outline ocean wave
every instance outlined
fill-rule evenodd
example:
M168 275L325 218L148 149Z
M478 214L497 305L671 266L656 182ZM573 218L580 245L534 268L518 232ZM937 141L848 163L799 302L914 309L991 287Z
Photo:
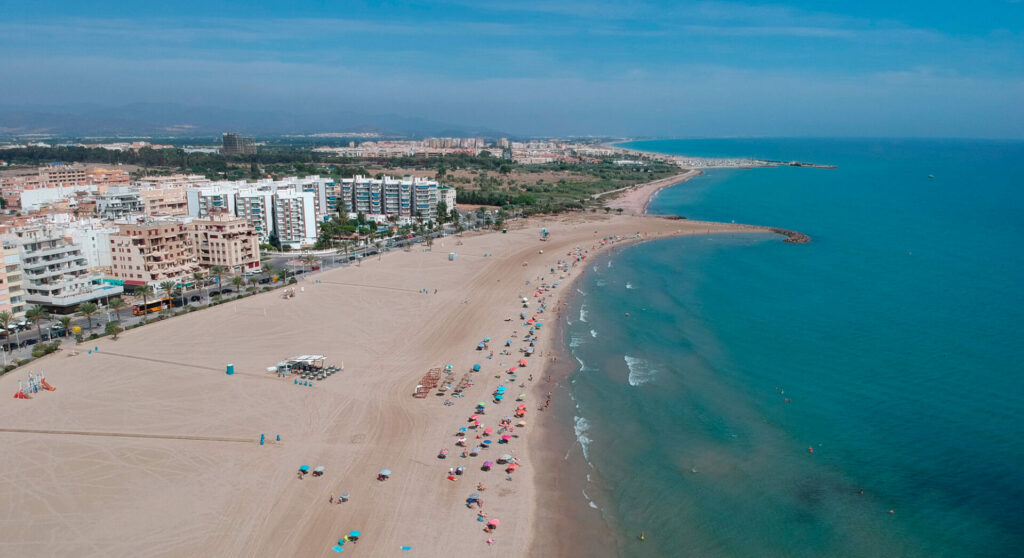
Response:
M593 339L597 337L597 332L591 328L590 333Z
M629 370L628 381L631 386L639 386L650 382L654 380L657 370L647 361L641 358L625 355L624 359Z
M582 345L583 341L583 337L571 336L569 342L569 348L576 348Z
M629 282L627 282L625 286L627 290L628 289L634 289L633 285Z
M600 279L598 279L595 283L596 286L601 287L605 286L607 285L607 281Z
M584 497L587 501L589 506L590 507L594 509L599 509L598 507L585 491L586 490L581 491Z
M587 296L586 295L586 293L578 288L575 290L581 295Z
M574 418L574 432L577 440L581 447L584 458L589 464L589 447L591 440L586 433L589 431L590 426L584 417L576 416Z
M612 266L612 261L610 260L608 260L607 265L608 268L611 268Z
M584 363L579 357L574 355L574 357L577 361L578 362L580 367L579 371L581 372L586 370L587 369Z
M586 305L581 305L579 315L579 321L583 322L587 322L587 312L585 306Z

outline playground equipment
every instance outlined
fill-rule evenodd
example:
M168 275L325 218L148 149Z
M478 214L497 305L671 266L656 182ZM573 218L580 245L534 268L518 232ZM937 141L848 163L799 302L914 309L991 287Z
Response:
M31 399L31 395L37 393L41 390L54 392L56 388L49 384L42 374L35 374L29 371L27 380L24 382L19 379L18 391L12 396L16 399Z

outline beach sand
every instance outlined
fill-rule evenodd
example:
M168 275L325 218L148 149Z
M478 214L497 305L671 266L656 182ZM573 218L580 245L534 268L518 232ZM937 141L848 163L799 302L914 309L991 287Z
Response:
M698 170L690 170L684 173L670 177L637 185L623 192L608 202L607 206L614 210L621 209L625 215L640 215L645 214L650 201L654 195L662 189L685 182L702 173Z
M353 529L363 532L360 542L344 546L346 556L391 556L407 545L419 556L469 556L487 552L526 556L536 533L537 481L558 473L533 467L540 432L556 418L536 409L548 390L544 370L555 337L555 311L583 265L563 277L548 270L575 246L590 250L602 236L644 234L645 238L673 235L765 231L759 227L642 217L573 214L563 217L512 221L508 232L437 239L431 252L419 247L365 260L361 265L310 275L296 285L296 297L284 300L278 290L135 329L115 340L104 339L80 345L76 356L66 349L0 378L0 556L331 556L337 539ZM491 401L490 393L500 383L528 393L528 426L514 431L518 437L475 458L460 459L454 436L478 401ZM561 284L549 293L537 353L518 377L535 376L525 389L511 386L501 372L522 357L498 355L512 330L524 333L519 314L518 296L531 296L538 276ZM434 391L425 400L411 397L419 379L429 368L453 364L457 379L477 363L483 366L466 397L447 407ZM266 367L298 354L325 354L329 364L344 365L344 371L306 388L267 372ZM57 391L36 394L31 401L11 399L28 370L42 372ZM464 501L480 481L486 483L484 510L502 525L490 536ZM480 463L508 452L524 464L508 482L501 467L482 473ZM489 408L484 424L491 426L516 407L512 400ZM324 477L297 479L302 464L327 468ZM494 359L474 349L483 336L493 338ZM464 464L468 470L456 483L445 479L448 468ZM350 501L337 505L327 503L331 494L350 493ZM382 467L394 470L389 481L375 480ZM541 226L552 231L548 242L538 240ZM452 450L445 460L437 458L441 447ZM236 367L232 377L223 372L229 362Z

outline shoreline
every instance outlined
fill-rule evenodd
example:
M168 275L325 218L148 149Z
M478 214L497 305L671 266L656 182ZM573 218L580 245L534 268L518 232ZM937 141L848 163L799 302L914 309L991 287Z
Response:
M441 238L434 250L398 251L348 267L324 271L303 282L293 299L271 291L91 342L89 353L56 353L33 362L32 371L43 374L58 391L36 394L31 401L0 400L0 419L11 431L0 432L7 451L0 455L0 468L35 471L38 483L3 483L0 488L22 506L0 514L0 552L49 555L89 548L97 555L134 555L160 548L193 555L332 556L331 541L352 529L364 531L356 555L384 555L401 546L412 546L422 556L463 556L484 552L488 536L465 505L466 494L486 480L487 513L501 520L494 551L524 554L545 527L536 516L545 480L558 483L557 472L545 470L544 445L570 406L559 397L554 410L534 411L532 399L547 391L541 378L528 388L529 422L503 449L524 462L511 483L498 471L482 471L477 458L463 459L452 435L495 386L509 381L503 369L520 357L494 355L493 361L474 349L482 335L509 339L523 324L510 320L530 282L543 275L561 283L545 294L548 306L534 361L520 375L557 372L540 358L555 356L562 340L554 334L582 264L561 280L547 270L579 245L595 256L611 251L599 246L603 238L623 238L610 246L684 235L769 232L764 228L653 217L570 213L512 222L509 231ZM327 354L328 363L344 367L333 377L302 387L266 371L266 367L296 354ZM438 392L417 400L411 395L425 371L449 363L478 384L448 407ZM295 479L298 465L327 466L324 478ZM0 391L15 392L23 371L0 376ZM444 479L447 468L464 463L468 470L454 482ZM78 536L54 541L55 528L74 529ZM491 408L490 424L511 410L507 404ZM396 473L387 483L375 480L376 473L386 466ZM329 505L330 494L351 493L345 505ZM446 460L438 458L438 448L454 448ZM539 241L541 226L551 231L547 242ZM224 375L224 363L234 363L235 375ZM250 442L225 442L200 438L242 439ZM474 363L487 367L470 375ZM258 444L262 432L271 443Z

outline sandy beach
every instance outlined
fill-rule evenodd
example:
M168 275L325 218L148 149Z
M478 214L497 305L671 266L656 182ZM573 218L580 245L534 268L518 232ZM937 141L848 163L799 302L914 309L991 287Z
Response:
M619 194L606 205L614 210L622 209L624 214L631 215L641 215L646 213L647 206L654 195L662 189L685 182L702 173L698 170L690 170L681 174L650 182L637 185Z
M488 553L526 555L535 534L536 479L554 472L533 468L531 439L556 419L537 409L547 393L545 368L555 334L556 310L583 266L552 274L550 269L576 247L597 255L602 237L639 235L641 240L674 235L767 231L761 227L632 216L576 215L513 222L507 234L493 233L438 239L431 251L392 252L351 267L323 272L300 281L291 300L274 291L133 330L118 338L83 344L76 353L64 350L0 377L0 445L0 556L332 556L337 539L354 529L363 532L360 541L344 546L345 556L395 556L408 546L419 556L467 556ZM516 403L491 404L491 393L499 384L528 397L527 427L515 428L513 439L476 457L462 458L454 436L480 400L488 402L485 426L497 428L500 417L512 414ZM307 388L265 370L277 362L299 354L321 354L345 370ZM411 397L419 380L430 368L452 364L456 380L480 364L466 395L449 406L433 391L425 400ZM502 371L516 365L525 329L519 317L521 295L531 299L531 314L543 296L547 305L535 355L512 383ZM56 389L23 401L10 398L28 371L42 373ZM488 534L464 501L483 482L486 518L501 520L496 532ZM522 465L509 482L501 466L484 473L480 464L505 452L514 455ZM297 478L302 464L326 467L324 476ZM454 482L446 478L449 467L464 465L467 471ZM558 287L534 297L537 283L558 281ZM485 335L496 341L485 352L475 348ZM500 355L505 338L513 340L511 356ZM349 493L346 503L329 504L330 496ZM375 478L383 467L394 471L387 482ZM550 239L540 242L540 228L550 229ZM437 458L440 448L451 449L446 459ZM223 372L229 362L236 367L234 376Z

